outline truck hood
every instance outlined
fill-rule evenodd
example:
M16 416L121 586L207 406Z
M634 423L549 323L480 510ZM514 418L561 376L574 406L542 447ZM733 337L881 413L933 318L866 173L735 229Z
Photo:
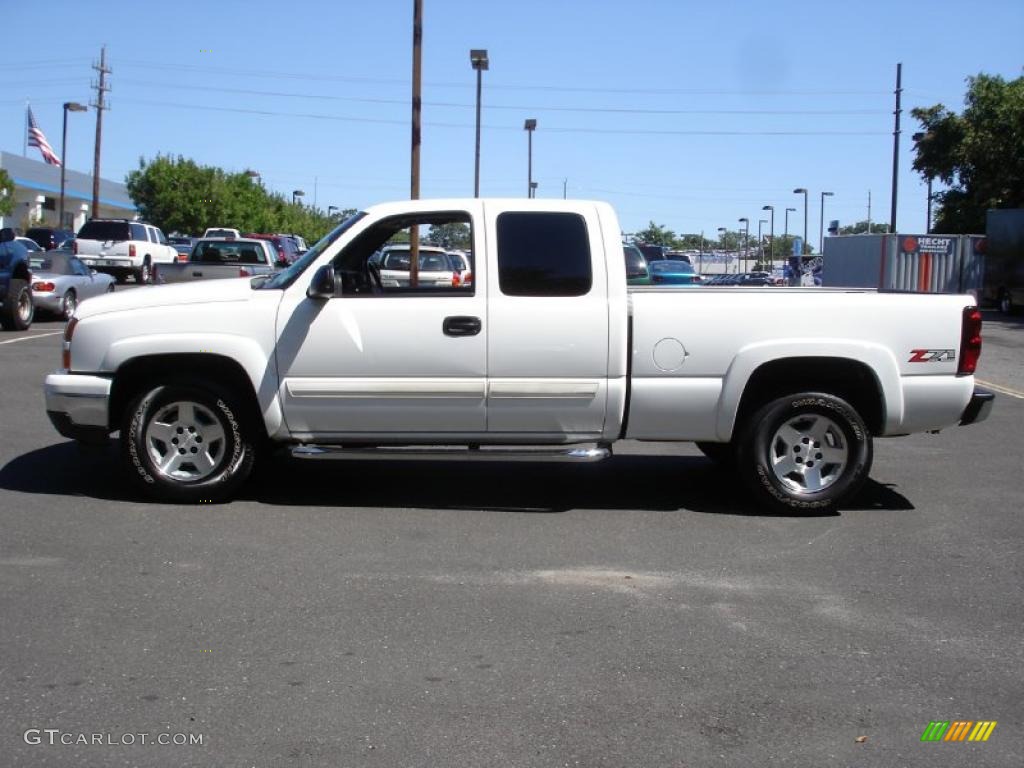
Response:
M94 298L82 303L75 313L80 319L101 314L167 306L248 301L252 295L251 278L234 278L176 284L161 286L144 286L134 289L119 291Z

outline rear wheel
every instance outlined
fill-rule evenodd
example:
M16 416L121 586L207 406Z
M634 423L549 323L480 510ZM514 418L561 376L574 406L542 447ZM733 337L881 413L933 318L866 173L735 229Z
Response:
M999 303L999 309L1002 314L1007 315L1013 315L1016 311L1016 307L1013 301L1010 292L1004 289L1000 296Z
M75 293L73 290L69 290L64 294L61 305L61 315L65 320L69 320L73 315L77 307L77 298Z
M122 453L132 476L148 494L161 500L185 503L194 503L229 499L251 473L256 451L252 428L242 422L240 409L228 394L212 384L167 384L154 387L142 393L127 410L121 433Z
M775 510L791 512L810 512L828 510L855 494L867 477L872 463L873 449L871 435L859 413L846 401L828 393L808 392L782 397L764 405L744 425L737 455L741 476L758 501Z
M8 290L0 310L0 327L6 330L25 330L30 327L34 316L34 303L30 285L27 281L19 279L11 279L8 286Z
M142 266L134 271L135 281L136 283L141 285L150 284L152 281L152 270L151 265L147 257Z

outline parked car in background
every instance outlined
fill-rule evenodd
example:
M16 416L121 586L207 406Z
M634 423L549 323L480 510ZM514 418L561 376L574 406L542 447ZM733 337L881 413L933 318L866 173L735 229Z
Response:
M688 263L692 263L690 255L679 251L665 251L665 259L670 260L679 261Z
M19 236L14 239L26 248L25 249L30 253L38 253L44 251L37 242L27 237Z
M278 236L291 238L295 245L297 250L300 255L308 250L308 247L304 238L298 235L290 233L276 233Z
M457 288L463 285L455 263L444 249L430 246L421 246L419 250L418 275L419 288ZM371 257L370 262L379 272L381 283L384 288L410 287L410 269L411 253L408 245L395 245L386 247Z
M159 267L155 279L160 283L174 283L201 280L246 277L273 273L277 267L277 253L272 243L266 240L247 238L203 238L198 241L191 251L188 261Z
M69 230L50 227L34 227L27 230L25 235L37 243L43 251L56 249L62 247L65 242L74 238L76 234Z
M78 233L74 242L74 252L87 266L114 276L118 282L123 282L130 274L140 284L152 283L153 266L174 263L178 258L178 252L168 242L161 230L149 224L121 219L92 219L84 224Z
M245 238L265 240L271 241L277 251L277 262L278 266L289 266L299 257L298 247L293 237L274 234L260 233L246 233Z
M198 239L188 236L169 236L168 241L178 253L177 261L181 262L188 261L191 252Z
M645 244L634 244L641 252L647 261L649 263L656 260L662 260L668 257L666 255L668 249L664 246Z
M230 228L207 228L202 236L205 238L224 238L233 237L237 238L241 237L239 230Z
M69 320L81 302L92 297L114 291L115 280L111 275L96 272L88 267L78 258L67 252L55 250L31 255L29 261L32 278L32 291L37 310L44 310Z
M473 273L471 261L471 257L466 251L448 251L449 257L458 273L463 286L469 286L473 284Z
M626 269L627 284L632 285L649 285L651 282L648 263L640 248L635 245L628 244L623 246Z
M700 285L701 280L689 262L673 260L662 260L649 263L650 280L652 285Z

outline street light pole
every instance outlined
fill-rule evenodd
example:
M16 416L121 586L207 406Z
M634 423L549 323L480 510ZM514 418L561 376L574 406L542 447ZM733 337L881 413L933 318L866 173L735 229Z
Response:
M761 263L762 271L764 267L763 258L764 254L763 247L763 241L762 226L764 223L768 223L768 220L759 220L758 225L758 259Z
M535 188L532 177L532 135L537 125L536 119L526 119L524 123L524 129L528 134L528 199L533 197Z
M58 228L64 228L65 194L66 150L67 128L67 116L69 111L80 112L87 111L87 106L73 102L67 102L63 104L63 128L61 162L61 172L60 195Z
M293 205L297 203L297 199L303 197L305 193L303 190L294 190L292 194L293 194Z
M475 150L474 197L478 198L480 194L480 156L481 134L481 108L482 86L482 72L489 69L489 61L487 49L471 49L470 58L472 66L476 73L476 125Z
M770 211L770 257L772 264L773 269L774 267L775 256L774 245L774 206L770 205L764 205L761 209Z
M800 256L802 257L806 252L807 246L807 235L808 213L808 190L805 188L798 188L793 190L794 194L803 194L804 198L804 222L802 247Z
M833 192L822 191L821 194L821 203L819 227L819 255L823 254L823 233L824 211L824 202L826 196L833 196Z
M723 251L725 249L725 236L728 230L724 227L718 227L717 230L719 234L719 244ZM724 273L728 273L728 264L726 263L723 269Z
M738 219L738 223L744 223L745 227L744 234L744 255L743 260L744 272L746 272L749 253L749 219L746 217L742 217Z

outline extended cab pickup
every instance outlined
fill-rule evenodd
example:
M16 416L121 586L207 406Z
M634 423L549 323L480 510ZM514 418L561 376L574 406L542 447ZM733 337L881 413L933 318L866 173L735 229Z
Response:
M289 268L270 276L169 286L96 298L81 306L65 332L63 369L45 379L46 409L59 432L74 439L103 441L116 429L130 476L157 498L187 502L230 497L250 474L256 451L279 445L306 459L461 457L470 460L599 460L617 440L694 441L712 458L734 465L761 505L792 510L829 508L852 495L871 469L873 437L902 435L982 420L991 408L992 394L975 389L974 373L981 347L980 316L969 296L887 294L869 290L814 289L627 288L620 225L608 204L576 201L462 199L381 204L347 219ZM452 223L470 228L474 281L468 286L420 285L414 260L408 286L384 287L371 256L389 243L408 242Z
M276 251L268 241L253 239L210 238L197 241L190 254L189 260L159 267L156 279L158 283L177 283L197 280L248 277L272 273L276 268Z

